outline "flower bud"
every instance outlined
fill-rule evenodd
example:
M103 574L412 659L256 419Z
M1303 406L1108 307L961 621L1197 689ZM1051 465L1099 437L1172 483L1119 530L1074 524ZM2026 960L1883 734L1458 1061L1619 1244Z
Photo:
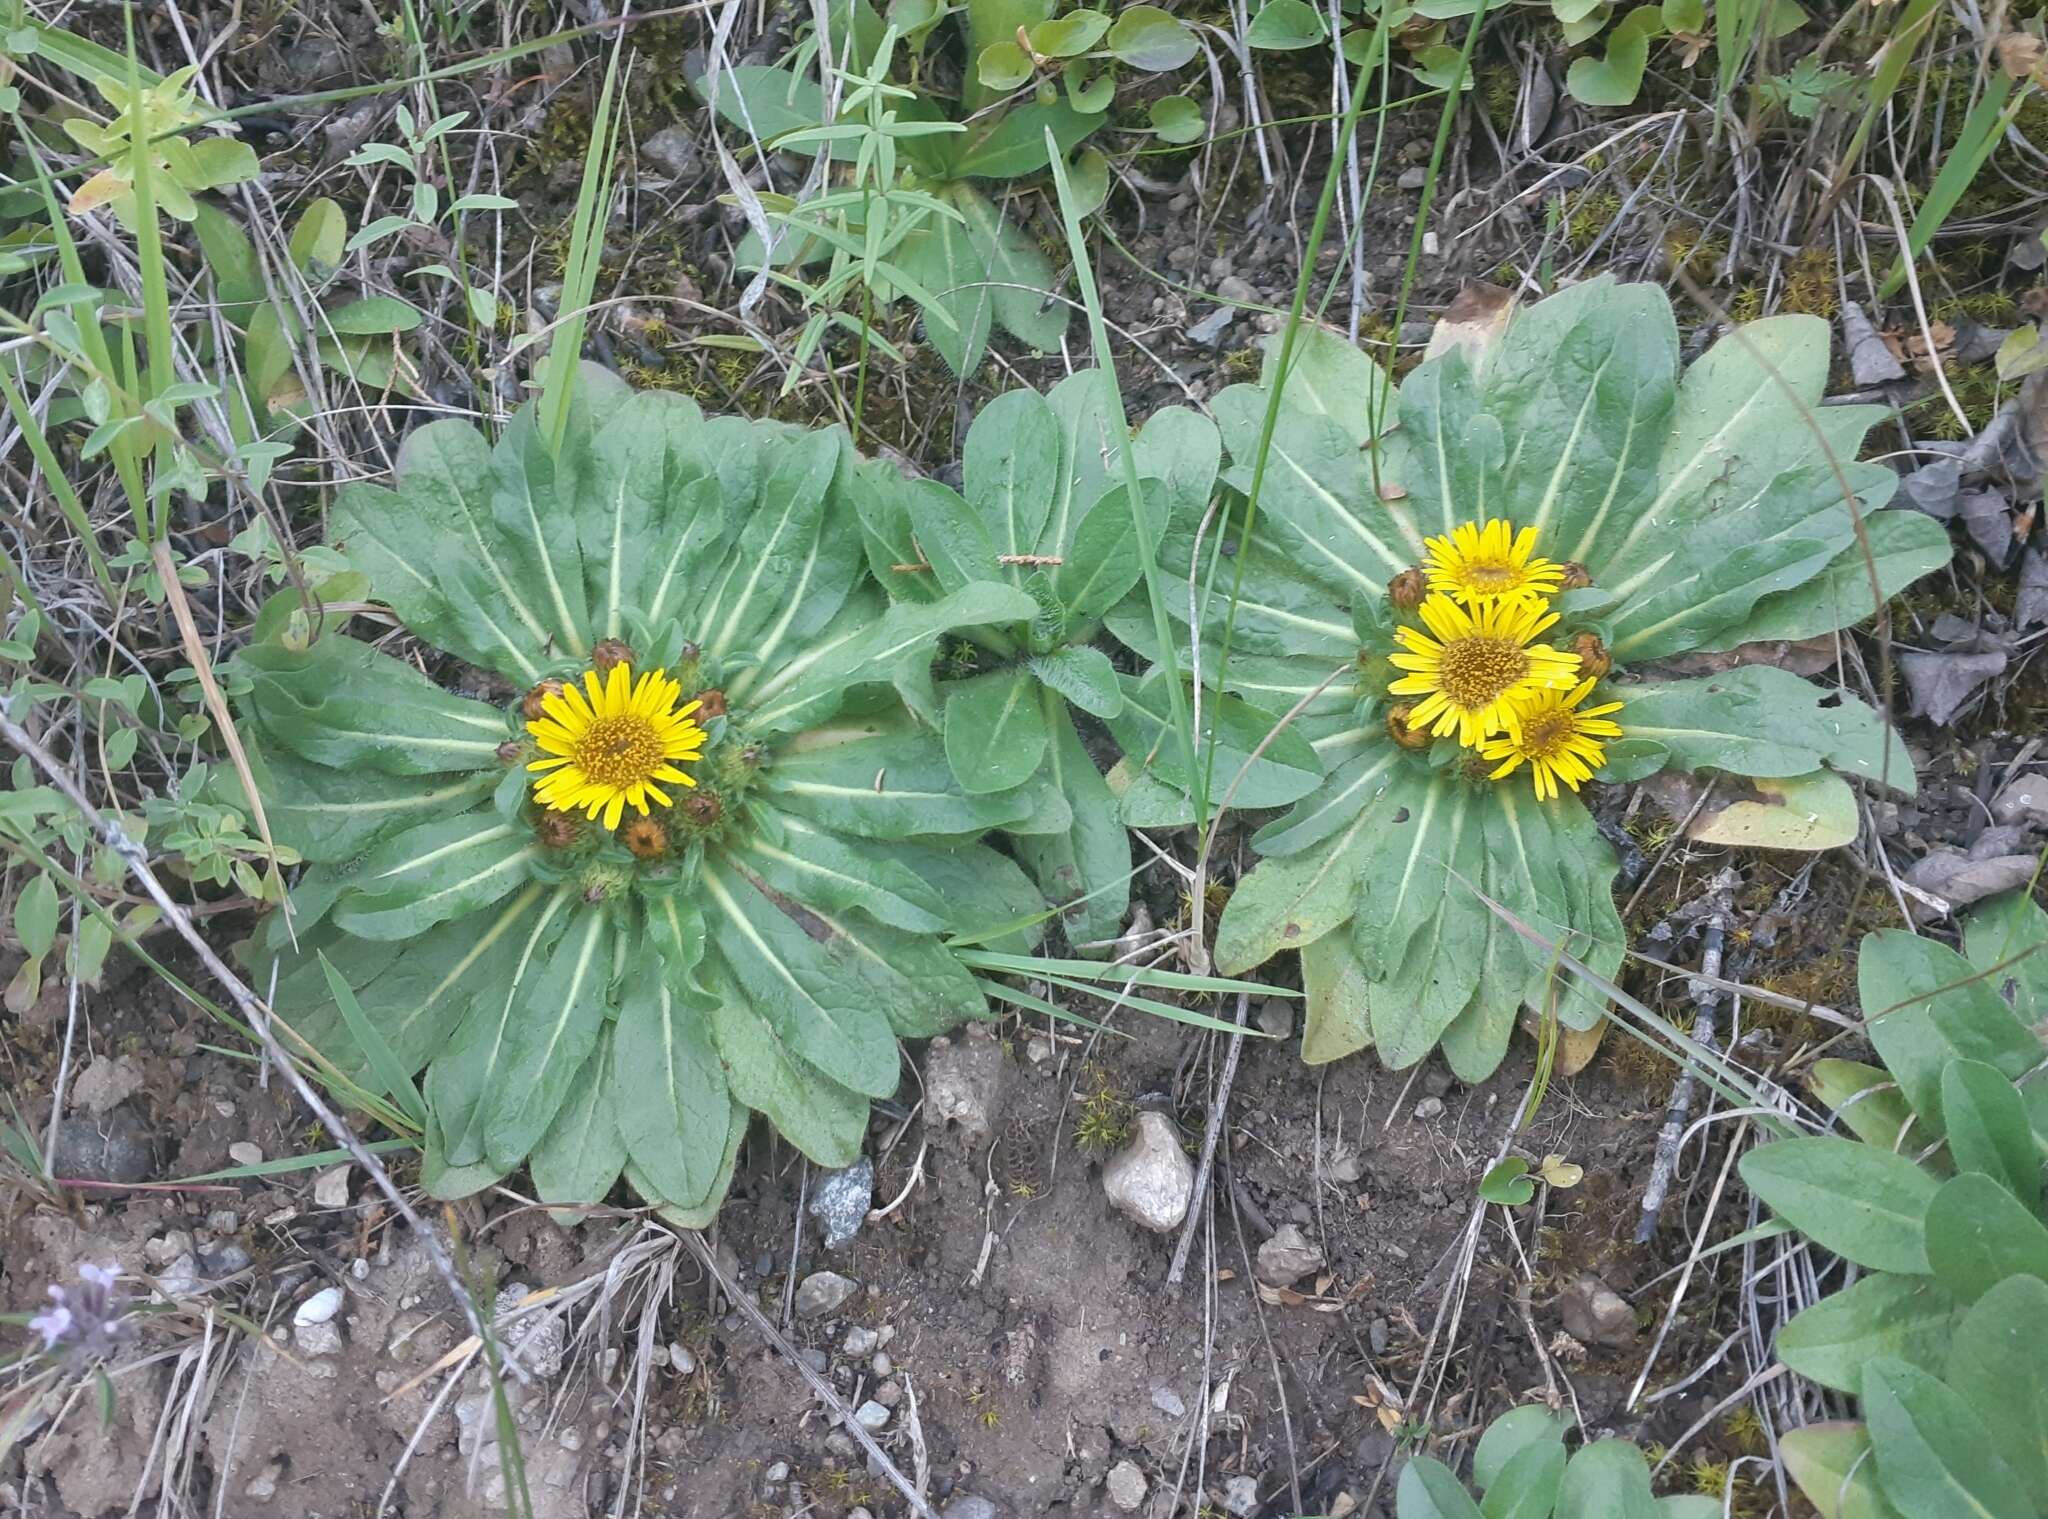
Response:
M650 815L631 820L621 832L622 839L630 853L640 860L651 860L661 858L667 853L669 840L666 828Z
M598 642L592 650L591 663L595 670L604 673L619 665L632 666L635 662L635 654L630 646L618 639L606 638Z
M551 678L543 680L530 689L523 698L521 705L522 713L528 721L540 721L545 715L545 702L548 697L561 695L565 689L564 681Z
M1570 651L1578 655L1580 661L1579 678L1600 679L1611 673L1613 666L1612 658L1599 638L1590 632L1582 632L1573 639Z
M1389 600L1396 609L1403 611L1413 611L1421 605L1428 592L1427 579L1419 568L1410 567L1392 578L1388 586Z
M1401 704L1389 708L1386 717L1386 726L1390 737L1401 747L1412 750L1420 750L1428 747L1432 741L1432 736L1427 727L1410 726L1410 718L1414 710L1412 704Z
M716 792L699 788L685 798L681 804L683 812L699 827L708 827L718 822L722 815L722 801Z
M509 766L518 762L524 751L524 745L518 740L508 740L497 746L496 754L500 762Z
M718 718L726 715L728 711L726 693L720 688L707 688L697 693L696 697L699 707L698 715L706 719Z
M1563 572L1561 590L1585 589L1593 584L1589 570L1581 563L1574 561L1565 561L1561 567Z
M535 831L538 842L545 848L553 850L567 849L577 843L582 833L582 823L572 814L556 811L544 812L536 824Z

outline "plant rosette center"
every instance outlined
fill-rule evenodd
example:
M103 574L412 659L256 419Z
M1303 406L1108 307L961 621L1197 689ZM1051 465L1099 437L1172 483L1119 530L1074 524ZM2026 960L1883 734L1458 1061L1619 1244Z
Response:
M744 823L748 793L765 760L765 746L748 735L694 644L684 643L661 665L636 664L633 649L617 640L604 640L587 662L542 680L520 697L512 713L521 733L504 750L524 791L519 813L541 847L533 872L546 882L576 881L593 902L634 886L665 893L686 882L701 849L727 842Z
M1590 586L1584 571L1537 556L1538 530L1494 519L1460 524L1448 535L1425 540L1425 561L1389 582L1381 637L1361 645L1357 662L1360 701L1374 706L1388 696L1387 733L1401 748L1431 751L1431 761L1485 782L1505 781L1526 765L1539 799L1554 800L1563 788L1576 791L1605 764L1607 743L1623 735L1611 715L1621 710L1621 701L1588 701L1614 667L1597 630L1566 625L1552 598Z

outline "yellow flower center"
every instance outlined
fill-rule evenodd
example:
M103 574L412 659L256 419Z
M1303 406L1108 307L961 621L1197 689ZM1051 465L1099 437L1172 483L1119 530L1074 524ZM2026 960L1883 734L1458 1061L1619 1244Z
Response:
M637 715L598 718L574 746L571 757L588 780L603 785L623 787L648 780L664 761L663 744L652 723Z
M1531 759L1549 760L1563 752L1578 730L1576 712L1569 708L1560 708L1523 718L1520 750Z
M1469 710L1488 706L1529 674L1530 664L1523 646L1511 640L1485 637L1466 637L1452 639L1444 645L1438 677L1439 689L1455 703Z

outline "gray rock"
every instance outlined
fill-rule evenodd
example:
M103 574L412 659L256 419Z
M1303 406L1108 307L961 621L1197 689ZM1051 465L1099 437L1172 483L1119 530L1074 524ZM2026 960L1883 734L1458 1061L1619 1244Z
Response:
M763 1472L763 1483L769 1485L778 1485L788 1479L791 1468L787 1461L776 1461Z
M229 1145L227 1153L230 1161L237 1166L254 1166L262 1163L265 1158L262 1148L251 1141L243 1141Z
M1259 1506L1258 1485L1255 1478L1248 1476L1234 1476L1224 1484L1223 1497L1225 1509L1237 1519L1249 1519Z
M858 1452L859 1448L855 1441L842 1430L835 1429L826 1435L823 1444L828 1453L842 1460L849 1460Z
M248 1251L238 1243L228 1243L213 1250L200 1253L200 1262L207 1274L216 1277L226 1277L246 1269L251 1265L252 1259Z
M1275 1287L1289 1287L1322 1268L1325 1263L1324 1252L1306 1237L1298 1225L1290 1223L1280 1227L1272 1237L1261 1244L1256 1254L1256 1274L1259 1280Z
M1237 276L1233 275L1220 280L1216 294L1226 301L1249 304L1257 302L1258 298L1256 290L1245 280Z
M845 1304L858 1291L858 1284L845 1276L829 1271L819 1271L806 1276L796 1290L794 1301L795 1312L799 1317L814 1319L829 1316Z
M126 1105L118 1105L99 1117L69 1116L58 1122L51 1160L54 1176L59 1180L74 1179L127 1186L150 1178L156 1166L153 1141L138 1115Z
M131 1056L110 1057L102 1055L94 1059L76 1078L69 1093L70 1102L96 1119L105 1116L109 1111L135 1093L143 1084L145 1074L140 1064Z
M1104 1168L1103 1186L1111 1204L1148 1230L1165 1233L1181 1225L1192 1200L1195 1176L1194 1165L1182 1147L1174 1123L1163 1114L1147 1111L1137 1114L1134 1137Z
M994 1036L972 1026L959 1036L934 1039L929 1047L925 1073L927 1110L947 1131L970 1147L985 1144L993 1132L1000 1103L1004 1056Z
M857 1358L872 1355L880 1344L880 1335L876 1329L865 1326L854 1326L848 1330L841 1347L848 1356Z
M870 1363L871 1370L878 1378L887 1378L893 1375L894 1365L892 1358L885 1352L877 1352L873 1357Z
M941 1512L941 1519L999 1519L999 1511L994 1503L985 1498L971 1495L963 1495L950 1501Z
M672 180L686 180L696 176L703 157L694 135L681 126L671 126L643 140L640 145L641 155Z
M1587 1274L1579 1277L1567 1288L1557 1303L1564 1331L1583 1344L1623 1349L1634 1343L1637 1332L1634 1310L1629 1303L1597 1277Z
M1116 1508L1125 1512L1134 1512L1143 1504L1149 1485L1142 1471L1131 1461L1123 1460L1110 1469L1107 1479L1107 1490L1110 1501Z
M1404 191L1413 191L1422 189L1428 181L1427 169L1417 164L1404 169L1397 178L1397 188Z
M863 1402L854 1412L854 1421L862 1428L872 1434L887 1427L891 1417L891 1410L877 1401L870 1399Z
M156 1279L159 1292L167 1301L194 1296L203 1289L204 1283L196 1256L190 1251L180 1255L160 1272Z
M316 1179L312 1192L312 1199L315 1206L324 1209L345 1209L349 1202L349 1184L351 1165L343 1164L325 1171Z
M343 1350L343 1338L340 1326L330 1321L294 1325L293 1338L298 1348L303 1354L311 1356L337 1355Z
M2027 773L2015 776L2001 789L1990 805L1992 812L2000 824L2028 824L2039 827L2048 827L2048 776Z
M161 1236L145 1242L143 1249L144 1260L152 1267L162 1267L182 1256L193 1252L193 1237L187 1230L173 1229Z
M1190 342L1200 346L1213 347L1219 343L1230 324L1238 314L1235 308L1224 306L1219 307L1208 316L1186 328L1185 335Z
M538 1310L513 1318L519 1306L532 1290L520 1282L510 1282L502 1289L496 1301L493 1328L500 1335L502 1351L516 1357L534 1376L546 1380L558 1376L565 1361L566 1329L561 1317Z
M1154 1389L1151 1395L1151 1402L1153 1407L1171 1418L1178 1419L1186 1415L1186 1406L1182 1398L1171 1389L1163 1386Z
M1417 1104L1413 1111L1414 1118L1419 1121L1429 1121L1441 1116L1444 1110L1444 1102L1440 1097L1433 1096L1425 1098Z
M828 1249L837 1249L854 1238L864 1223L872 1203L874 1184L874 1168L871 1158L862 1156L854 1165L829 1174L819 1186L808 1204L807 1211L818 1220L824 1244Z
M244 1496L256 1502L267 1502L275 1497L282 1472L282 1462L272 1459L244 1486Z
M829 1369L830 1360L826 1352L815 1347L804 1347L797 1352L798 1359L813 1371L822 1375Z
M1295 1025L1294 1010L1288 1001L1278 998L1269 998L1262 1001L1257 1017L1257 1023L1262 1032L1276 1040L1285 1040L1292 1036Z

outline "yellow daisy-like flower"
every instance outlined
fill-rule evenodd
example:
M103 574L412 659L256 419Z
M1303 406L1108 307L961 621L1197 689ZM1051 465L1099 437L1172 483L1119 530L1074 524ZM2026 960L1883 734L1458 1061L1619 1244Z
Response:
M1520 735L1490 739L1480 746L1485 759L1502 761L1488 778L1501 780L1526 762L1530 765L1537 796L1546 800L1558 797L1560 781L1575 792L1605 761L1604 741L1620 737L1623 730L1607 716L1622 709L1622 702L1580 707L1596 683L1588 678L1566 693L1554 690L1540 691L1520 708Z
M609 829L617 827L628 803L646 816L649 800L668 808L673 801L655 782L693 786L697 783L676 765L700 759L706 734L690 717L701 705L695 699L677 710L680 684L660 670L645 672L635 681L628 665L614 664L605 675L586 671L582 690L572 684L542 697L543 716L527 725L544 756L527 767L545 775L535 784L534 799L551 811L580 812Z
M1539 534L1533 526L1516 533L1507 519L1490 519L1482 525L1469 522L1458 525L1450 536L1426 538L1424 572L1431 590L1446 594L1470 606L1485 606L1501 600L1531 600L1556 594L1564 582L1564 566L1532 554Z
M1402 650L1389 656L1395 666L1409 672L1390 683L1392 695L1421 697L1407 718L1412 728L1428 728L1436 737L1456 733L1460 744L1472 748L1497 732L1519 735L1519 710L1544 689L1570 686L1578 674L1579 656L1532 640L1559 620L1543 601L1493 601L1467 610L1442 593L1431 593L1418 610L1427 631L1402 625L1393 633Z

